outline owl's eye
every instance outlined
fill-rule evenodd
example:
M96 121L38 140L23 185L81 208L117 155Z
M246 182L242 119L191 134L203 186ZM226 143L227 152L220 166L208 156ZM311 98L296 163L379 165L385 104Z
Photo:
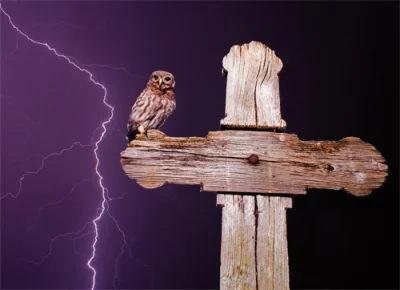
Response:
M171 79L170 77L165 77L165 81L169 82Z
M154 75L153 78L154 80L158 80L159 77L156 75Z

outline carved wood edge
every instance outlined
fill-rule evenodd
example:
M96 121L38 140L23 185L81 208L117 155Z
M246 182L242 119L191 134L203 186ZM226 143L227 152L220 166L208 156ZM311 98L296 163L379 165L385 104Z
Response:
M223 59L223 75L227 76L226 95L225 118L220 123L222 128L227 129L277 130L282 132L286 127L286 122L281 118L280 104L279 81L278 74L282 68L283 64L280 58L276 56L274 50L263 44L257 41L253 41L242 45L236 45L232 46L229 52Z

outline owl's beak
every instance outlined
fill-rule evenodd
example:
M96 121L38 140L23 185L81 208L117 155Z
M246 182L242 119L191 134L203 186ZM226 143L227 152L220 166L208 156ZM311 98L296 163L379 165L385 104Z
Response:
M161 77L158 82L160 87L161 87L161 86L163 82Z

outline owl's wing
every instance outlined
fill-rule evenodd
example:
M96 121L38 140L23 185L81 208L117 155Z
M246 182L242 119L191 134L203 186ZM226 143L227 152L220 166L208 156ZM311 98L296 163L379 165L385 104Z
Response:
M130 125L132 130L136 130L138 125L139 124L147 120L152 119L156 115L158 110L161 108L162 104L159 97L154 94L151 90L145 89L138 98L133 106L129 117L128 130Z

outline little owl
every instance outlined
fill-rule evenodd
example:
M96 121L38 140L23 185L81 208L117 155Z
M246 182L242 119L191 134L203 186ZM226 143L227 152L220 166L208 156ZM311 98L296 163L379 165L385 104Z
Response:
M171 73L164 71L154 71L151 75L147 83L147 87L142 92L137 99L131 110L127 126L128 130L127 138L129 142L135 139L136 135L140 133L140 135L146 134L149 129L157 129L161 127L169 116L174 110L176 107L175 97L174 93L175 81L174 77Z

